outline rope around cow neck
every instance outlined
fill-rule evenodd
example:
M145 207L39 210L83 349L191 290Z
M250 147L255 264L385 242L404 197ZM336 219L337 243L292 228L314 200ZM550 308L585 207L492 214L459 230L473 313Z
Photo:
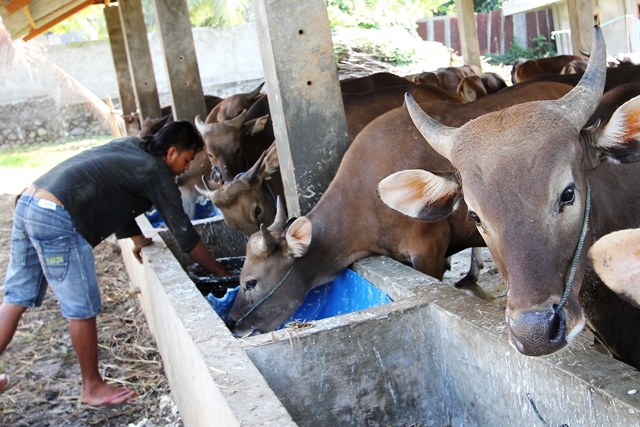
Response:
M570 274L564 293L555 311L557 313L562 309L568 297L575 278L575 276L586 237L590 215L591 206L590 187L589 183L587 181L586 203L584 219L579 242L574 256Z

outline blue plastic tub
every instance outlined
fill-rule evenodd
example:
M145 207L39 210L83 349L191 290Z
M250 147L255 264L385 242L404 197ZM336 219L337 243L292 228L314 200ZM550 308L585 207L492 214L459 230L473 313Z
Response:
M200 195L196 198L195 219L204 219L222 215L221 211L209 200ZM153 209L145 213L145 215L154 228L165 227L166 225L157 210L154 207Z
M311 290L300 307L280 328L284 327L289 323L295 321L305 322L322 319L357 311L391 302L390 297L367 281L351 269L345 269L338 278L327 284L319 286ZM217 298L211 294L205 297L210 304L222 319L226 322L239 288L228 289L225 297Z

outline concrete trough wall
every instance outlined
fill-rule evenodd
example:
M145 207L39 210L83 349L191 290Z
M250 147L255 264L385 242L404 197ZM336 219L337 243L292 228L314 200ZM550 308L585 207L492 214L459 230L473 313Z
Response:
M132 283L140 288L140 300L163 359L173 394L187 426L398 426L416 424L433 427L542 425L527 396L534 402L541 416L550 426L640 426L640 394L629 394L629 390L640 389L640 372L578 343L557 354L539 358L522 356L508 343L503 310L384 257L367 258L354 264L355 271L388 294L394 303L314 322L312 327L282 330L256 337L236 340L198 292L163 239L156 235L153 246L144 248L145 263L141 265L134 260L127 240L120 242ZM209 234L225 230L219 219L217 224L198 224L207 242L222 241ZM241 255L233 245L213 251L217 257ZM156 231L142 228L149 237Z

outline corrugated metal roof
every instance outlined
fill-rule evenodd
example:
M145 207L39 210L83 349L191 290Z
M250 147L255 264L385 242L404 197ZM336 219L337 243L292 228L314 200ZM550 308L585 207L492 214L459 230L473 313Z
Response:
M0 17L2 17L3 23L13 39L23 38L25 40L32 38L46 31L53 26L83 9L93 4L109 4L109 0L0 0Z

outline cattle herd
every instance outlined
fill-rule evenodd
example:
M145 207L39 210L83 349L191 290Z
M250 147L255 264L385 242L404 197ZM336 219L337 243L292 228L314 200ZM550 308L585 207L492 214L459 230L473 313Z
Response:
M262 87L218 101L204 121L195 119L207 149L179 181L187 212L199 192L222 210L226 224L248 238L238 295L227 322L235 336L270 332L292 316L312 288L332 280L354 261L372 255L386 255L442 280L448 257L464 249L488 246L508 289L506 316L510 342L524 355L547 355L564 347L588 324L600 342L617 358L640 369L640 233L640 175L640 65L607 66L605 46L600 29L596 25L591 54L522 61L514 65L510 87L498 74L482 73L476 66L449 67L407 78L385 73L341 82L350 145L331 184L314 208L305 216L287 219L267 95L260 93ZM475 257L465 282L476 280L479 266ZM142 132L153 132L154 122L145 122Z

